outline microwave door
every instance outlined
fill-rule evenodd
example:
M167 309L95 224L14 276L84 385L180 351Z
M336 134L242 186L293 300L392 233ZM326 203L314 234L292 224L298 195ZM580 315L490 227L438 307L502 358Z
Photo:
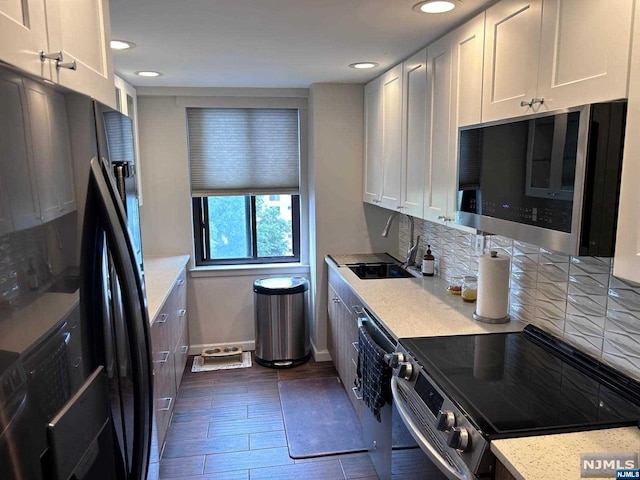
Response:
M94 354L95 369L99 364L112 363L112 376L117 378L115 391L109 392L118 398L111 403L114 421L123 426L124 433L121 437L121 454L127 465L127 479L146 478L151 442L152 408L152 374L148 316L146 310L143 282L127 228L124 209L106 162L94 158L90 164L90 177L86 203L82 247L82 284L85 294L80 300L85 318L93 320L89 324L89 334L92 341L91 350ZM103 318L103 306L100 300L105 281L109 281L111 311L114 315ZM114 353L111 362L107 362L105 348L104 321L112 333L110 342ZM103 257L105 245L111 261L105 271ZM118 299L114 305L114 294L121 294L121 305ZM118 318L118 310L121 306L122 315Z

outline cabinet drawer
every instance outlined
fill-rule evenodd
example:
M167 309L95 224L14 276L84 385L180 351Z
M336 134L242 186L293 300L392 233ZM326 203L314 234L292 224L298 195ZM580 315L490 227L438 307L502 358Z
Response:
M186 322L183 325L182 332L174 353L175 380L176 390L179 388L184 371L187 362L189 349L189 341L188 328Z
M159 351L154 353L154 410L156 415L158 439L158 445L162 445L173 407L176 394L174 367L174 358L172 352L168 351Z

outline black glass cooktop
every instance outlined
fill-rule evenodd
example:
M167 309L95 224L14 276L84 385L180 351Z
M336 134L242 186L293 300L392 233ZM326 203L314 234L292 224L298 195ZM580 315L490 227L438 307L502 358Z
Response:
M423 367L425 371L461 408L483 433L492 438L532 434L556 433L637 424L640 419L640 384L574 349L568 345L530 325L521 333L496 334L400 339L401 343Z

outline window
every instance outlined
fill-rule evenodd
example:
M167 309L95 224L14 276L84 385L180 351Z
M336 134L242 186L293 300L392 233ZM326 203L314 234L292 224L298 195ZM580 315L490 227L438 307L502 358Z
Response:
M187 112L192 191L194 235L197 265L293 262L300 260L299 137L298 110L291 109L187 108Z

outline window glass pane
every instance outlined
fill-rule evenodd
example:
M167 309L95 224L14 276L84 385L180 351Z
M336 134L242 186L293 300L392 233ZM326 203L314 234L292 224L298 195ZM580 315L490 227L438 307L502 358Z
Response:
M243 196L220 196L216 197L208 197L208 212L210 240L210 259L251 258L250 224L249 220L248 205L249 197Z
M273 201L272 196L266 195L257 195L256 200L257 257L278 257L293 256L292 220L291 203L291 195L276 195L277 199Z

